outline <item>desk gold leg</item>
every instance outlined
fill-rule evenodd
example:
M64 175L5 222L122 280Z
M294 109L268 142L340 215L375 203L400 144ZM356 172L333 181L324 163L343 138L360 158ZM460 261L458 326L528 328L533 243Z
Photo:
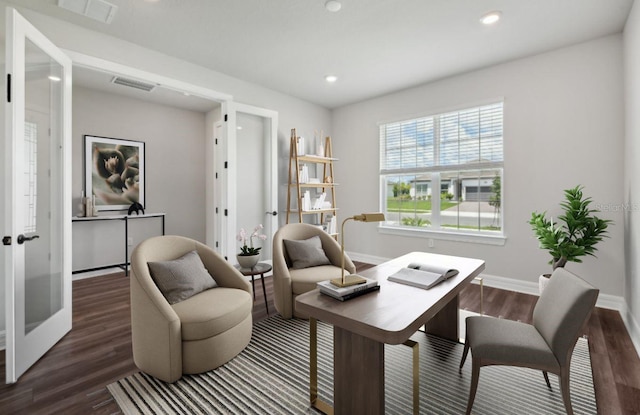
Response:
M416 342L410 339L408 339L403 343L404 345L412 348L413 352L412 362L413 362L413 415L419 415L420 402L419 401L419 387L420 383L419 376L419 343Z
M309 319L310 329L310 360L309 358L310 366L309 370L310 376L310 402L311 406L328 415L333 415L334 411L332 406L318 398L318 390L317 381L318 377L317 362L317 321L314 317Z

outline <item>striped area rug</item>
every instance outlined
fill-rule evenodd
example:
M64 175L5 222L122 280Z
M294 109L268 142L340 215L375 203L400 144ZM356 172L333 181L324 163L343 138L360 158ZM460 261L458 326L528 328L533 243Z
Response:
M308 322L296 319L286 320L274 316L255 324L251 343L242 353L222 367L203 374L185 376L173 384L168 384L141 373L134 374L109 385L108 389L125 414L314 414L318 412L308 406L308 343L309 335ZM547 389L541 372L523 368L491 366L482 368L473 413L494 415L505 414L565 414L557 378L551 374L552 390ZM461 344L444 340L418 332L411 337L420 343L420 414L461 414L465 411L469 388L471 361L470 357L459 375L458 368L463 348ZM411 380L411 349L401 345L394 346L387 345L385 349L386 414L410 414L412 410ZM572 403L576 414L597 414L587 340L579 339L572 359L571 382ZM332 404L332 326L318 322L318 371L319 395L324 400Z

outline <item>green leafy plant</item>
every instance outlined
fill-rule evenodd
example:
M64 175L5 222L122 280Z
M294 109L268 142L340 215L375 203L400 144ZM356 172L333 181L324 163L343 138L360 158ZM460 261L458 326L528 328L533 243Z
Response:
M549 261L554 270L558 267L563 267L569 261L580 263L583 256L588 255L595 257L596 245L606 236L608 226L612 221L599 218L593 214L600 211L590 208L591 198L583 196L583 186L578 185L574 188L565 190L565 201L560 204L565 213L557 217L558 222L554 224L552 219L546 219L546 212L541 213L533 212L529 222L539 242L540 248L548 250L553 258Z

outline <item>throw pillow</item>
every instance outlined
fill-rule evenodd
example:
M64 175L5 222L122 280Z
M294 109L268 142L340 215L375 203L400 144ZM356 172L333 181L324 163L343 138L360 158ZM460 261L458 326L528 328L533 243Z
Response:
M170 304L174 304L187 299L203 291L217 286L216 282L208 272L196 251L194 250L177 259L168 261L148 262L148 264L152 278L162 293Z
M284 240L286 251L294 269L299 269L322 265L331 264L322 247L320 236L315 236L305 240Z

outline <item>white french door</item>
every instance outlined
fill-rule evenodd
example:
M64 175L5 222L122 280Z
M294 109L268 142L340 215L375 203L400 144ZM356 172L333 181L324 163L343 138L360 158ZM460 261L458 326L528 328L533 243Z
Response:
M6 335L6 383L14 383L32 365L71 329L71 123L71 60L12 8L7 8L6 78L7 82L4 151L3 165L1 233L3 237L3 269L5 277Z
M218 251L232 262L236 262L235 256L239 251L239 243L235 238L241 228L245 228L250 234L259 223L264 226L263 232L268 238L264 241L254 239L255 244L262 247L260 261L271 262L272 238L278 227L277 130L278 112L230 101L222 105L227 120L224 124L224 141L216 147L215 171L221 179L220 190L214 197L214 210L218 208L218 225L214 231L213 241L217 242Z

